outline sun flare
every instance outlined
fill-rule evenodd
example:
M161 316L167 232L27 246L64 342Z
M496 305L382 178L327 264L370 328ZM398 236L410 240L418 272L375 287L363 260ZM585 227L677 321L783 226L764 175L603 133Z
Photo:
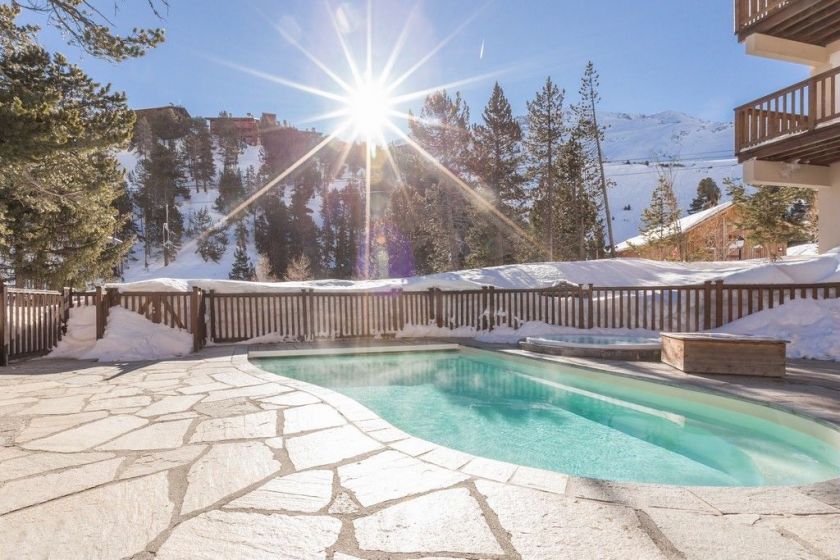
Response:
M377 81L369 80L359 85L355 90L351 91L347 98L347 108L350 119L356 130L357 135L368 140L380 138L387 123L388 116L392 110L393 100L386 88L382 87Z

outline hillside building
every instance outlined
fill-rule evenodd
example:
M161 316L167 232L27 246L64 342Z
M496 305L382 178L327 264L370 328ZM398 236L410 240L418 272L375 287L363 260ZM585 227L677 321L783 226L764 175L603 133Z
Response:
M749 259L782 256L786 254L787 246L767 247L751 240L750 232L739 226L739 208L731 202L726 202L712 208L683 217L665 230L669 233L664 240L649 236L640 235L619 243L616 247L617 257L634 257L661 260L677 261L681 260L696 261L744 260Z
M755 185L777 185L809 188L817 191L817 210L819 218L819 253L840 245L840 78L840 0L735 0L735 29L738 40L745 44L747 54L803 64L809 67L811 76L805 80L735 108L735 152L743 167L744 182Z

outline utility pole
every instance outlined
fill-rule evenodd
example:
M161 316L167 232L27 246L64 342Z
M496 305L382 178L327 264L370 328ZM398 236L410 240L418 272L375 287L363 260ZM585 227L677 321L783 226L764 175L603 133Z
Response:
M598 128L596 114L595 94L593 85L591 79L589 83L593 132L595 139L600 172L600 177L601 187L607 224L609 246L611 259L615 257L615 244L613 234L612 221L608 198L607 186L604 169L600 137L600 131Z

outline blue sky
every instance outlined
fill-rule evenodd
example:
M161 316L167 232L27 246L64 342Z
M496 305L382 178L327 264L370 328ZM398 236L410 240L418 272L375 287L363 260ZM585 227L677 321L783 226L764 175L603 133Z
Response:
M630 1L531 0L478 2L442 0L373 0L373 68L381 70L412 9L414 14L404 49L395 62L393 76L400 75L468 19L469 23L398 89L399 94L485 74L489 77L460 87L470 106L474 120L478 118L495 79L499 79L517 114L525 114L525 105L549 74L574 100L583 66L591 58L601 75L602 110L649 113L671 109L713 120L731 120L731 108L807 77L807 69L798 65L747 56L732 33L732 2L727 0L646 0ZM361 66L364 62L366 1L334 2L326 4L318 0L257 1L171 0L163 21L156 21L141 0L124 1L114 19L118 26L158 25L167 28L167 42L143 58L113 65L81 55L67 47L55 31L43 31L45 45L69 55L95 78L127 93L131 107L138 108L172 103L185 105L192 114L211 116L224 109L235 114L272 112L294 124L328 129L330 122L307 123L308 118L336 107L335 103L231 68L236 64L333 92L339 87L277 32L281 28L346 80L350 75L327 11L340 12L347 41ZM112 12L112 0L94 2ZM402 105L417 110L420 99Z

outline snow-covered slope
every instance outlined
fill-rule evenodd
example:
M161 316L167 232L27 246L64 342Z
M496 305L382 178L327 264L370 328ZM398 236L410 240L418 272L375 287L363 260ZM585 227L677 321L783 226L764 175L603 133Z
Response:
M609 192L615 242L619 243L639 234L642 210L649 205L651 195L658 182L657 162L675 162L679 165L672 168L675 194L684 213L695 196L698 183L702 178L711 177L724 191L723 180L727 178L741 179L741 168L733 156L733 124L713 122L672 111L667 111L651 115L604 112L599 120L606 128L604 144L605 174L616 184Z
M165 266L161 255L150 260L148 268L146 268L143 257L143 249L141 244L136 245L133 254L134 259L126 262L124 268L124 280L135 281L166 276L176 278L201 277L214 278L227 278L232 268L236 246L233 230L229 227L227 248L219 262L205 261L197 254L195 240L185 240L174 261L169 266ZM185 199L180 202L180 210L185 222L193 215L203 208L207 209L214 224L224 216L215 209L214 204L218 194L217 186L209 186L206 193L202 190L196 191L191 179L187 181L191 192L189 199ZM239 167L243 174L251 165L257 170L261 167L261 146L247 146L239 155ZM116 156L126 172L133 170L137 163L136 153L123 151ZM249 231L248 253L252 263L256 265L258 256L253 239L253 228L250 218L245 218ZM215 154L217 170L222 168L221 155L219 151Z

